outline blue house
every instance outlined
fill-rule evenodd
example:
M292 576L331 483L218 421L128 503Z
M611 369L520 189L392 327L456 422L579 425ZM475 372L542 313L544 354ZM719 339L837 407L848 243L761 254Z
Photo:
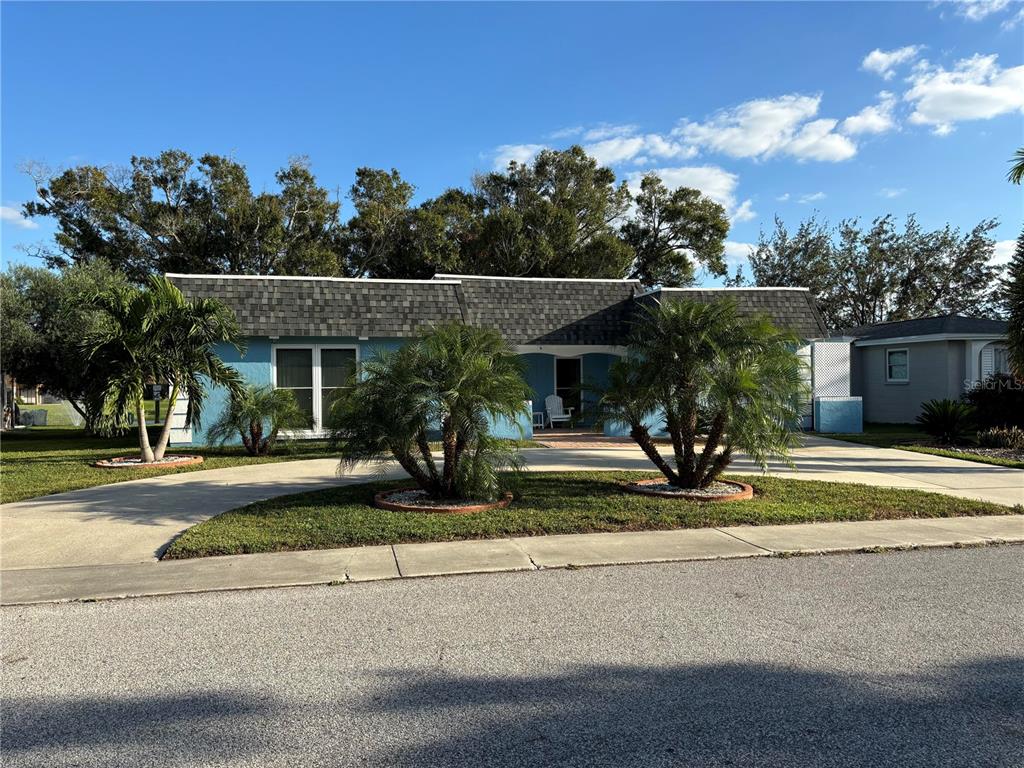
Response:
M423 327L455 320L498 330L523 356L533 398L520 425L496 425L497 434L532 436L533 424L542 421L546 396L557 393L578 415L578 423L593 423L593 398L580 385L604 385L612 362L625 354L632 319L642 303L687 298L706 302L729 296L736 301L742 314L763 314L807 340L822 338L826 332L809 291L797 288L644 289L637 280L614 280L487 277L440 274L429 280L350 279L346 278L168 274L168 278L189 298L214 298L232 308L247 339L247 350L241 355L227 346L219 351L224 361L237 369L248 382L290 389L316 426L303 436L325 435L323 426L330 397L360 363L383 349L398 347ZM171 440L176 444L205 444L205 431L187 429L183 423L184 405L179 403L174 410L178 420ZM226 392L214 390L207 399L201 421L207 426L226 405Z

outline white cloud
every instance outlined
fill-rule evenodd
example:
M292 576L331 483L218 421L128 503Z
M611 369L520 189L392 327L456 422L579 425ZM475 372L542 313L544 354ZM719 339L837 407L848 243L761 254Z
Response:
M9 223L19 228L29 230L33 230L39 227L38 223L23 216L19 210L10 206L0 206L0 219L4 222Z
M1003 241L996 241L994 254L990 262L993 265L1004 265L1009 263L1014 253L1017 244L1015 240L1007 240Z
M549 138L554 139L563 139L578 135L584 131L583 126L575 126L571 127L568 127L557 130L549 134Z
M827 195L823 192L819 191L814 193L801 195L797 201L802 204L807 204L825 199Z
M894 199L904 194L907 190L904 188L897 188L885 187L880 189L878 193L879 195L888 199Z
M776 197L776 200L781 202L785 202L789 200L790 198L790 193L786 192L781 195Z
M876 73L884 79L889 81L895 74L895 68L916 58L922 47L918 45L910 45L889 51L884 51L877 49L870 52L863 60L861 66L863 70Z
M520 163L528 163L542 150L547 147L542 144L507 144L498 146L495 150L494 159L494 169L498 171L504 171L510 162L514 161Z
M727 240L724 244L725 252L725 259L728 266L732 271L739 266L747 266L750 252L755 249L755 245L751 243L732 241Z
M877 134L886 132L895 128L896 124L893 113L897 100L895 95L888 91L882 91L879 95L879 100L878 104L865 107L859 113L845 119L842 124L842 132L852 135L863 134Z
M909 120L915 124L930 125L938 135L946 135L952 131L955 123L960 121L991 118L1006 113L1024 110L1024 65L1002 70L998 65L996 54L985 56L976 54L970 58L957 61L951 70L931 65L926 61L919 62L909 80L912 86L904 95L904 99L912 104L914 108Z
M635 162L641 158L646 160L652 157L663 159L687 159L696 155L696 148L683 145L665 138L657 134L648 134L643 136L626 136L609 138L584 147L585 151L603 165L616 165L631 160Z
M802 160L809 159L835 162L847 159L856 153L856 145L846 137L834 132L838 121L829 119L812 120L818 113L821 97L792 94L775 98L751 100L734 108L720 111L702 123L683 120L672 134L691 145L703 147L737 157L769 157L781 154L789 155Z
M1006 31L1012 30L1022 23L1024 23L1024 8L1021 8L1016 14L1008 18L1001 23L1001 28Z
M956 14L971 21L980 21L993 14L1000 12L1009 5L1009 0L952 0L957 7Z
M655 173L671 189L683 186L700 190L704 194L724 207L733 221L745 221L756 217L750 200L737 201L736 192L740 178L735 174L713 165L696 166L670 167L629 173L626 179L632 193L636 194L639 190L641 180L646 173Z
M586 131L583 136L584 140L590 142L600 141L605 139L614 138L632 135L637 132L638 128L634 125L623 125L601 124Z

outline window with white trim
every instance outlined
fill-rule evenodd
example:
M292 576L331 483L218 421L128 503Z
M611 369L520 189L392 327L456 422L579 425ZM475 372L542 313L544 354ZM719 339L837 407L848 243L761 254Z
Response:
M313 432L322 432L330 409L332 399L339 390L347 385L358 364L358 351L355 346L337 345L283 345L273 347L273 383L276 388L289 390L293 393L300 408L310 416L314 425Z
M909 350L905 348L901 349L890 349L886 350L886 380L889 382L909 382Z
M1004 347L995 347L993 351L993 374L1009 374L1010 372L1008 348Z

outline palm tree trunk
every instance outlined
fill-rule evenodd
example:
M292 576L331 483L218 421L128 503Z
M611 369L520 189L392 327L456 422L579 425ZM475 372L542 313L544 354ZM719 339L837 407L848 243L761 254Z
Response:
M433 482L437 483L439 478L435 462L425 433L421 430L417 435L417 446L421 454L422 459Z
M139 443L142 462L151 463L155 461L155 457L154 452L150 444L146 423L144 402L141 397L137 400L136 407L136 412Z
M445 497L450 498L454 491L454 481L456 474L457 459L456 455L457 437L449 416L442 420L442 439L444 462L442 480L442 491Z
M670 482L674 484L678 482L678 477L662 456L653 442L647 428L641 425L637 425L631 428L630 435L647 456Z
M397 451L392 448L392 453L395 458L403 469L408 473L419 486L433 496L437 496L440 490L436 481L432 481L430 477L426 474L416 460L414 456L404 451Z
M722 453L719 454L713 463L705 479L705 483L703 488L715 481L721 475L731 462L733 447L727 444L723 449Z
M168 445L171 427L171 420L170 416L173 410L178 394L178 387L176 383L172 383L168 408L157 444L153 454L157 460L162 459Z
M683 460L679 468L679 476L682 487L689 488L695 487L695 469L696 461L695 444L697 428L697 403L688 397L685 402L685 410L680 418L681 424L680 435L683 446Z
M705 476L711 464L725 430L726 419L724 414L718 413L715 417L709 430L704 448L694 471L694 487L702 488L711 482L711 478L706 480Z

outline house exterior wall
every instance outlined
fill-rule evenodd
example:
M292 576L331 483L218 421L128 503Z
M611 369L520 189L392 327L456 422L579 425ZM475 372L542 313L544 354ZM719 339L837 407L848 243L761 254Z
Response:
M866 422L887 423L912 423L920 413L922 403L931 399L958 398L962 390L963 351L957 342L935 341L931 342L894 342L890 345L855 346L852 367L854 386L853 394L863 397L864 417ZM906 349L909 353L909 382L889 382L886 375L886 351L890 349Z
M217 345L216 352L223 361L237 370L247 385L274 385L273 364L273 348L278 347L318 345L351 346L356 347L359 362L371 359L382 349L395 349L403 344L405 340L391 338L362 340L351 337L281 337L277 339L256 337L248 339L244 354L227 344ZM522 356L526 364L525 379L532 392L532 411L543 412L545 398L555 391L555 354L529 353ZM209 388L203 408L199 427L192 430L190 443L174 442L179 445L207 445L207 429L228 405L228 392L222 387ZM599 353L585 353L577 356L582 360L582 375L584 384L599 387L607 385L610 365L617 357L611 354ZM531 413L525 413L516 425L503 421L492 424L492 434L501 437L530 439L533 435ZM597 397L596 393L585 391L583 413L581 423L593 424L594 407ZM240 440L234 439L229 444L240 445Z

